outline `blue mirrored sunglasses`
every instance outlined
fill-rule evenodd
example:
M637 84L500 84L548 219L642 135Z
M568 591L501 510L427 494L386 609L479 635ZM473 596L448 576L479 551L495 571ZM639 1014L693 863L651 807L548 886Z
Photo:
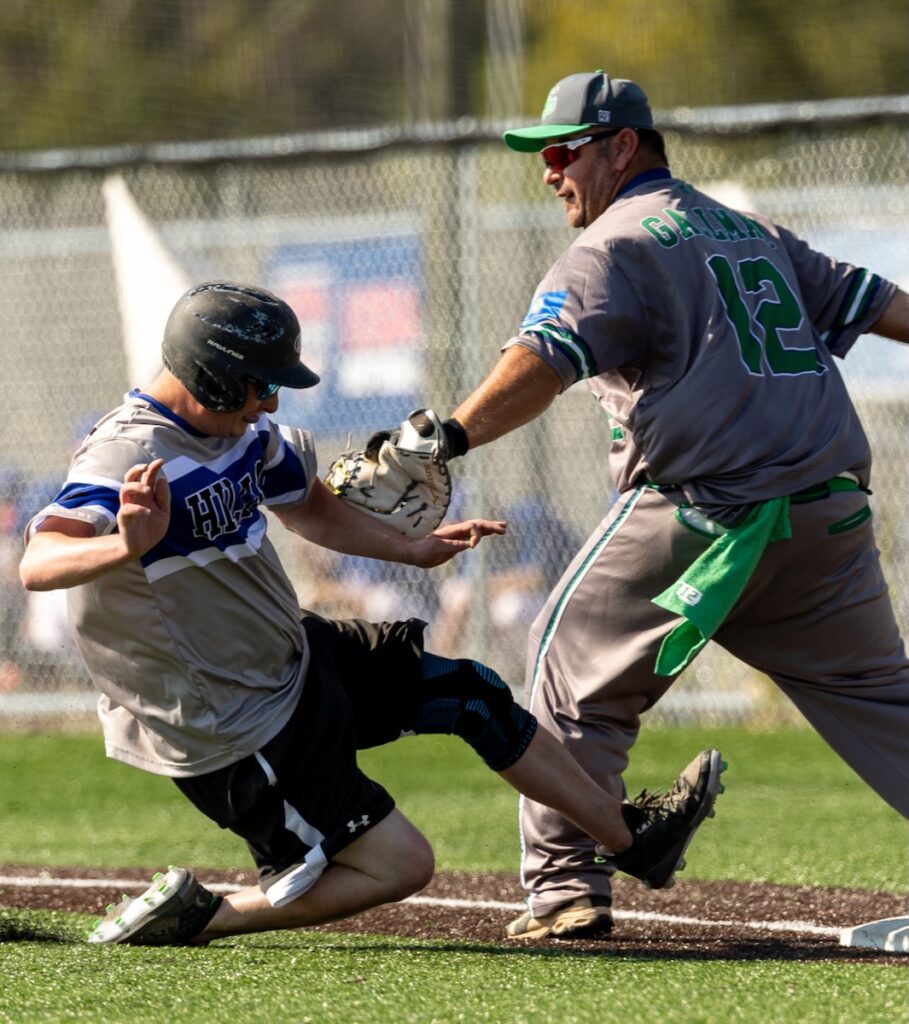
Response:
M257 400L264 401L270 398L277 393L281 385L276 383L269 383L253 378L247 378L254 389L254 393Z

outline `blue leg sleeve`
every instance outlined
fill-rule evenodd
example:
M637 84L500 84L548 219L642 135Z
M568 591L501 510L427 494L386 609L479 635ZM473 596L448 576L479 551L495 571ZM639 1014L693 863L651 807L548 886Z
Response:
M533 737L538 722L533 716L514 701L510 688L492 669L481 663L464 659L453 660L424 651L422 658L423 684L410 727L417 733L441 733L458 735L471 745L491 769L501 771L513 765L522 755Z

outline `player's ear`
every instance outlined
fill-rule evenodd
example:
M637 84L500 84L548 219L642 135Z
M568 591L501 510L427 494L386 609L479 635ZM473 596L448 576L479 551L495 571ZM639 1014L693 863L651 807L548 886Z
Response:
M612 154L617 170L624 171L630 164L636 155L640 147L640 140L635 130L630 128L620 130L612 140Z

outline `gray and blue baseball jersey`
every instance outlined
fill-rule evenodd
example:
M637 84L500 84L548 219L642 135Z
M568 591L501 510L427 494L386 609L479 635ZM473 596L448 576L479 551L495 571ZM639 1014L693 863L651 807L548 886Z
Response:
M68 592L70 613L81 655L101 696L98 708L109 756L149 771L175 777L208 773L254 753L281 730L297 704L307 671L308 649L296 594L269 539L263 508L286 509L302 503L316 472L316 457L310 433L262 418L237 439L205 436L153 399L134 390L121 406L102 419L75 454L63 489L32 522L32 528L45 516L60 516L90 523L98 534L114 531L123 476L131 466L162 458L171 493L171 522L164 538L140 559Z

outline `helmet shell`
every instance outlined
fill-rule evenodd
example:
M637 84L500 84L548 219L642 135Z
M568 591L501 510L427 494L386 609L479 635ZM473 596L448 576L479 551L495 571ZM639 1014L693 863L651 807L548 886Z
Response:
M162 351L164 365L204 407L217 412L235 412L245 404L248 394L247 382L253 380L295 388L312 387L320 378L300 360L301 339L299 322L291 307L277 296L262 288L226 281L211 281L194 286L178 300L169 317L165 328Z

